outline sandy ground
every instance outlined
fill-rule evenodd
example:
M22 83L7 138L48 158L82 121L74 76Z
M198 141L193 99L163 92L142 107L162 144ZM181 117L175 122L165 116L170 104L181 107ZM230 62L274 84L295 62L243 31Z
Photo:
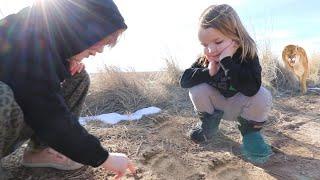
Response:
M236 126L236 122L222 121L219 134L211 142L199 145L191 142L186 134L198 120L193 112L190 102L178 113L165 112L133 122L121 122L116 125L107 125L97 122L89 123L86 127L91 133L95 134L110 151L126 153L134 161L138 168L136 177L128 174L122 179L185 179L189 180L200 179L247 180L282 179L299 180L320 179L320 99L318 93L309 93L302 96L298 95L294 96L283 94L274 97L274 106L269 118L269 122L263 132L266 138L273 145L275 153L265 165L258 165L248 162L242 158L239 152L239 146L242 139ZM11 174L10 179L32 180L37 179L113 179L113 174L104 172L101 168L84 167L78 170L66 172L50 169L25 168L20 165L21 157L24 147L21 147L13 154L3 159L3 167Z

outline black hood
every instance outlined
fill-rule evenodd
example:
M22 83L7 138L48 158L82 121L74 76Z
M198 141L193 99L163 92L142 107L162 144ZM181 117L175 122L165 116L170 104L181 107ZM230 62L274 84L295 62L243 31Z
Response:
M127 27L122 16L117 7L112 0L39 0L39 2L28 8L26 8L17 14L9 16L2 21L2 24L9 24L11 29L7 29L7 33L11 31L9 35L12 43L12 41L19 42L14 44L29 44L33 42L24 42L33 39L43 39L44 45L51 48L52 51L56 51L56 54L62 59L66 59L81 52L112 33L120 29L126 29ZM15 22L14 26L10 21Z

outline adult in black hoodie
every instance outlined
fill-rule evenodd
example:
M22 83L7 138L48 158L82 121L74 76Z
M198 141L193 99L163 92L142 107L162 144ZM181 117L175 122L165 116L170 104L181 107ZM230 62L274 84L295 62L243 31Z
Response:
M107 169L115 171L120 177L128 167L133 170L132 166L125 154L110 153L102 147L98 139L86 131L78 122L79 113L71 109L63 92L65 90L63 86L74 79L81 83L88 82L88 77L84 71L81 59L102 51L103 45L114 45L118 37L127 27L117 7L112 0L56 0L52 1L38 0L33 6L25 8L16 14L10 15L0 21L0 99L1 104L0 111L0 126L2 134L0 138L0 159L13 151L15 144L22 139L23 129L30 128L36 137L51 147L51 151L41 152L43 156L54 154L67 160L62 162L62 168L51 164L52 167L63 169L70 164L69 158L79 163L96 167L102 165ZM30 158L26 165L34 166L40 166L47 163L33 163L34 159ZM82 87L83 93L80 97L80 107L87 92ZM23 126L19 121L23 114ZM36 156L33 154L27 153L26 156Z

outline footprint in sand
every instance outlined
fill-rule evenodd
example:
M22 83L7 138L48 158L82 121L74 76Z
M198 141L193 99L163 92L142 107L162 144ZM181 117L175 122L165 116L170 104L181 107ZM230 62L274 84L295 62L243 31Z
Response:
M154 159L150 161L150 169L154 175L155 174L158 178L169 179L203 179L205 175L201 174L202 173L194 172L192 169L184 160L179 158L174 155L158 154Z
M218 171L216 175L216 179L231 180L246 180L248 179L247 172L245 170L241 169L236 169L232 167L224 167L219 170Z

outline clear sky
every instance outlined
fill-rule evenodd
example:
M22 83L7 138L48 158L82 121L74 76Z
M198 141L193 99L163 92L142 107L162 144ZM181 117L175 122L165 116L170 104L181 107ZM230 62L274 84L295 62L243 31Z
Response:
M85 60L86 67L89 72L95 72L105 64L118 66L124 69L129 69L133 68L137 71L148 71L161 70L165 63L164 58L173 57L181 68L186 68L191 65L197 55L202 52L202 48L199 43L197 37L197 28L198 18L202 11L208 6L212 4L217 4L226 3L232 6L238 13L243 23L251 35L257 42L259 49L265 48L265 43L270 43L272 52L276 55L280 55L283 47L288 44L296 44L304 47L309 55L313 53L320 53L320 1L312 0L265 0L261 1L253 0L114 0L125 19L128 26L127 30L121 38L118 44L111 50L106 48L103 53ZM22 8L31 4L33 0L0 0L1 17L18 11Z

